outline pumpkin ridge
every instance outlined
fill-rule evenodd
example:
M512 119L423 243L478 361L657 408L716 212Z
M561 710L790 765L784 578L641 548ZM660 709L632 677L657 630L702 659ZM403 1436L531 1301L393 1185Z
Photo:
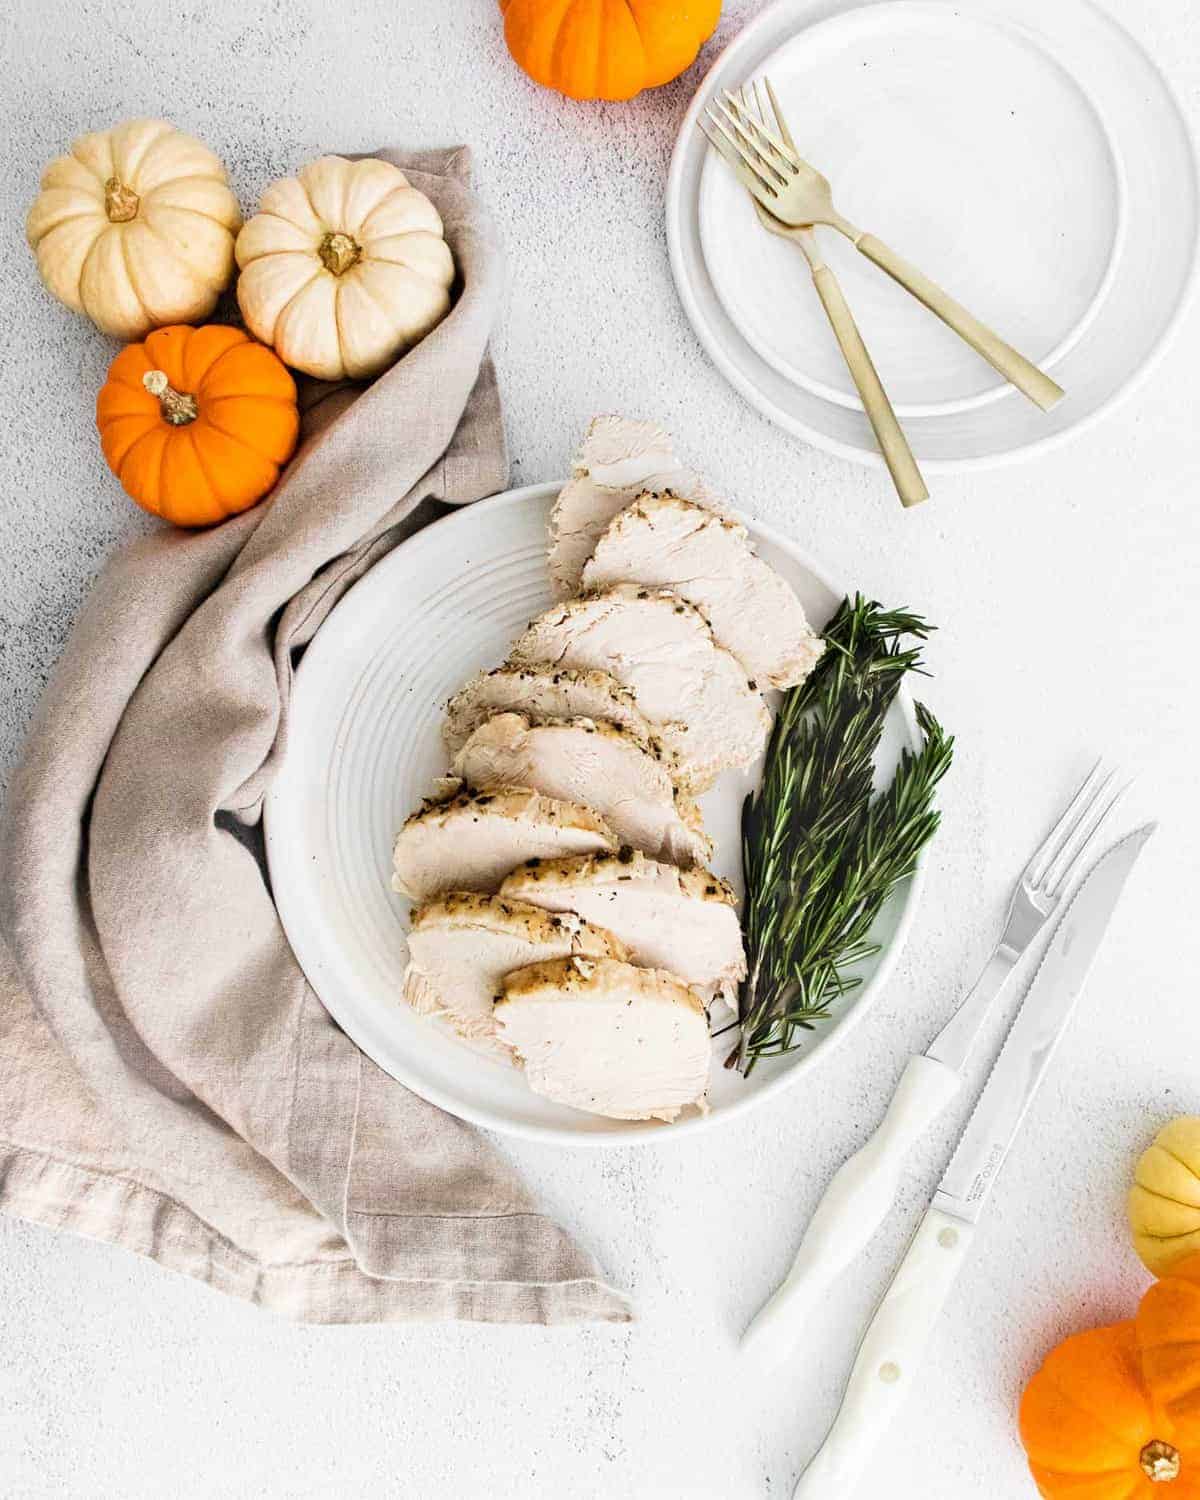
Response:
M129 159L123 158L119 166L113 152L113 172L117 177L134 191L133 180L151 149L166 136L175 133L176 128L169 121L153 119L126 122L127 125L141 124L161 126L154 135L149 134L138 152ZM116 127L119 132L123 127Z
M258 402L267 402L289 408L295 405L294 400L285 397L250 391L242 393L233 393L216 397L207 398L205 402L206 410L210 410L214 407L230 401L239 401L252 400ZM198 391L197 395L202 397L202 392Z
M1196 1176L1194 1164L1188 1162L1156 1137L1152 1144L1177 1163L1191 1176ZM1187 1204L1188 1207L1195 1207L1195 1204ZM1154 1191L1152 1188L1146 1191Z
M113 226L109 225L97 234L80 264L79 271L79 286L80 306L83 307L82 298L82 289L89 266L104 240L108 231ZM140 297L137 299L140 307Z
M372 290L369 284L369 278L361 276L355 279L360 292L385 314L389 312L388 308ZM335 317L338 321L339 340L340 344L342 333L339 308L340 297L335 300ZM380 262L380 264L395 264L387 262Z
M1085 1476L1091 1479L1116 1478L1126 1474L1125 1468L1117 1467L1100 1469L1091 1467L1065 1467L1058 1463L1046 1463L1030 1455L1031 1466L1052 1478L1070 1478ZM1134 1500L1140 1480L1135 1476L1128 1476L1132 1487L1123 1492L1118 1500Z
M194 180L218 183L221 187L229 187L228 179L214 171L203 171L189 169L164 178L153 187L140 195L143 202L148 201L158 192L182 181Z
M564 70L564 56L568 40L568 22L577 0L566 0L559 18L551 53L549 74L551 78L561 76ZM597 53L590 80L589 87L594 93L599 69L599 57Z
M140 446L148 442L161 438L161 433L158 427L152 426L144 431L126 450L116 471L117 476L128 493L132 495L134 491L130 489L126 479L126 471L131 460ZM160 478L161 476L161 462L160 464Z
M153 319L134 274L133 268L129 256L128 240L126 235L120 234L120 243L121 259L125 270L125 274L134 297L145 318L153 323Z
M333 310L338 346L338 350L345 376L350 379L350 372L346 365L346 346L344 342L344 330L340 306L342 285L339 277L339 283L335 290L333 301ZM364 283L364 278L357 278L361 291L374 302Z
M620 0L620 3L628 15L632 24L634 34L638 41L641 53L641 70L644 77L649 72L649 60L645 38L642 33L638 16L637 6L628 0Z
M196 438L195 429L196 424L190 424L185 435L190 439L197 464L209 488L215 504L222 513L222 519L226 519L234 513L226 508L220 487L214 480L211 470L205 460L202 448Z
M219 292L223 290L228 282L226 277L211 278L203 272L199 271L185 253L182 244L170 242L153 223L148 215L143 215L140 220L144 229L158 240L169 252L173 253L191 279L202 287ZM184 213L214 222L209 217L193 209L179 208L172 206L170 211L174 213Z
M169 434L166 441L161 443L159 470L155 487L159 500L160 513L164 519L174 523L173 507L168 504L163 487L163 479L171 438Z
M227 439L237 442L250 453L276 469L276 479L289 459L299 440L298 431L291 452L280 458L273 448L254 446L245 436L236 437L223 425L212 419L212 407L232 402L266 403L286 411L296 411L296 402L248 393L217 398L204 404L201 415L212 430Z
M240 269L244 269L256 261L278 253L315 253L315 245L308 251L284 251L278 248L267 248L243 261L239 260ZM261 209L252 217L272 219L289 228L302 232L306 232L302 226L280 214L275 213L269 210Z
M1077 1399L1073 1391L1067 1388L1055 1374L1048 1374L1048 1382L1053 1385L1061 1400L1090 1421L1092 1421L1120 1443L1125 1442L1125 1433L1107 1423L1102 1412L1094 1410ZM1089 1470L1072 1470L1064 1469L1060 1472L1093 1472Z
M97 209L82 210L77 213L71 213L59 219L55 220L43 230L40 238L44 238L53 231L58 229L67 224L80 219L94 220L98 218L104 219L104 211L102 206Z
M1153 1341L1149 1338L1144 1336L1139 1329L1139 1346L1145 1350L1153 1350L1165 1348L1181 1351L1188 1351L1200 1364L1200 1340L1194 1339L1183 1340L1176 1338L1170 1338L1165 1341Z
M306 292L313 282L323 275L328 274L321 263L317 260L312 274L289 298L278 311L274 323L271 342L273 347L274 334L281 319L294 302Z
M1156 1234L1144 1229L1138 1229L1139 1237L1157 1242L1166 1242L1173 1239L1188 1238L1200 1233L1200 1229L1194 1228L1173 1234ZM1154 1195L1164 1201L1184 1208L1195 1209L1196 1205L1184 1203L1177 1199L1171 1198L1163 1194Z
M228 356L236 353L240 355L247 347L267 347L263 345L256 345L255 341L247 337L240 342L231 344L222 350L204 369L199 378L195 383L195 394L199 397L203 395L203 388L208 379L217 371L221 364ZM229 399L226 397L214 399Z
M102 439L102 452L110 467L119 479L126 458L135 446L147 433L146 416L134 413L105 422ZM133 436L125 442L127 430L132 430Z
M250 444L243 435L230 431L218 422L213 420L208 406L201 414L201 419L205 421L215 430L219 432L227 439L243 449L260 461L273 466L278 470L279 466L269 456ZM209 405L218 404L214 402Z

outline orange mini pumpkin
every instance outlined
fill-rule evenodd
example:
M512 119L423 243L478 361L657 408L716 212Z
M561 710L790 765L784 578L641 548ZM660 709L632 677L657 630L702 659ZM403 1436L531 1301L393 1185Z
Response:
M666 83L687 69L718 23L722 0L501 0L507 46L518 65L536 81L574 98L628 99L642 90Z
M272 489L299 436L296 384L278 356L239 329L218 324L201 327L173 326L153 331L143 343L129 345L116 356L97 399L96 416L104 456L128 494L144 509L182 527L205 527L251 507Z
M1040 1495L1054 1500L1200 1500L1200 1285L1170 1278L1149 1287L1135 1319L1075 1335L1051 1351L1026 1388L1020 1407L1020 1432Z

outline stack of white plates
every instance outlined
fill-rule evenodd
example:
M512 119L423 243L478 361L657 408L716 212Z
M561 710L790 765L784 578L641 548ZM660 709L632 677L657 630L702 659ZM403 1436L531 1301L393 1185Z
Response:
M1185 121L1163 75L1129 35L1086 0L900 0L878 5L842 0L777 0L734 40L705 79L684 120L671 169L666 210L672 267L685 308L702 342L733 384L774 421L818 445L860 462L878 463L874 440L797 246L760 230L749 198L697 129L697 116L716 95L768 74L800 150L833 183L835 203L851 222L878 235L1051 374L1068 396L1046 415L1013 389L941 323L832 230L818 231L914 451L927 473L991 465L1039 451L1097 418L1147 370L1183 310L1195 266L1198 211L1196 155Z

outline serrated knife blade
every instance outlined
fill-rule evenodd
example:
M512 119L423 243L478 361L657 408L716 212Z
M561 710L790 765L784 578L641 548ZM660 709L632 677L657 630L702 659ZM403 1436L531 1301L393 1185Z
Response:
M1074 893L1058 923L933 1200L933 1207L973 1224L977 1222L992 1187L1084 987L1129 874L1156 826L1151 823L1127 835L1097 860Z

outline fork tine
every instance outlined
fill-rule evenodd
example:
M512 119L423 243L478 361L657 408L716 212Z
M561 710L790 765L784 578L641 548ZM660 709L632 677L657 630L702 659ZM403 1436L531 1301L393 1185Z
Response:
M1068 856L1066 851L1059 857L1063 862L1060 869L1054 866L1047 872L1045 888L1047 896L1057 897L1067 879L1079 865L1100 828L1128 790L1130 783L1119 785L1106 802L1102 801L1104 792L1117 775L1114 771L1105 781L1089 809L1089 824L1085 827Z
M746 115L747 121L751 128L770 148L775 155L782 161L790 173L798 170L801 164L799 159L791 149L772 131L766 125L754 120L752 116ZM731 104L735 113L740 112L741 107L736 96L727 89L723 91L725 100Z
M1029 861L1021 878L1035 886L1040 885L1048 869L1071 836L1095 795L1098 778L1102 768L1102 759L1098 759L1058 820Z
M719 123L711 128L699 119L698 126L709 142L727 162L741 183L750 193L754 199L769 208L777 193L775 187L760 176L746 160L734 141Z
M764 75L763 80L777 130L781 138L789 149L794 153L799 161L799 156L774 90L769 78ZM758 83L756 79L755 84L756 95L758 88Z
M752 137L741 120L720 100L716 100L715 104L733 130L739 143L738 150L745 160L763 175L764 168L770 172L779 185L786 186L789 180L786 171L780 167ZM710 119L716 119L711 104L707 109ZM753 121L746 115L746 123L753 125ZM752 153L755 160L751 162L748 153Z
M760 121L764 119L761 102L757 94L756 84L744 83L739 91L743 110L750 118L752 107ZM751 94L752 87L755 91Z
M746 186L750 186L756 197L767 196L773 198L778 195L778 185L766 177L758 161L709 109L706 113L709 128L701 127L707 137L735 168Z
M729 90L724 90L725 99L716 98L710 105L710 113L713 106L719 109L732 126L747 148L777 176L781 183L786 184L794 169L789 161L772 147L766 139L763 126Z

